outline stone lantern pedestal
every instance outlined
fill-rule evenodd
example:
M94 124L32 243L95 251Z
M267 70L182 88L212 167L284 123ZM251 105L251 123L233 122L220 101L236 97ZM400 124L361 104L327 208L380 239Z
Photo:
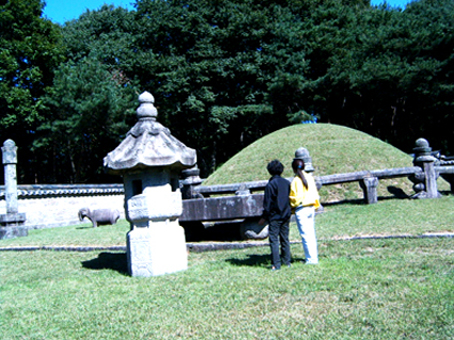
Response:
M104 165L110 173L119 174L123 176L125 190L125 203L126 217L131 225L131 229L127 235L127 253L129 273L133 276L154 276L181 271L187 269L187 251L184 230L179 224L178 218L182 213L182 197L179 186L179 175L182 170L193 167L196 163L196 155L195 150L188 148L170 134L169 130L156 121L157 111L153 105L154 99L150 93L144 92L139 98L140 105L137 110L138 122L128 133L124 141L104 158Z

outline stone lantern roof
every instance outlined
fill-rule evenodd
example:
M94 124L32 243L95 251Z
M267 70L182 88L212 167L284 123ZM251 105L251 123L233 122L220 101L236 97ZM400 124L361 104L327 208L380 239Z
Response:
M138 169L145 169L149 167L170 167L177 171L193 167L196 163L197 159L195 150L187 147L182 143L170 134L170 131L156 120L157 110L154 106L154 97L148 92L144 92L139 97L139 101L140 105L137 110L138 121L132 129L127 133L126 137L117 148L107 154L104 160L104 166L109 173L114 174L121 174Z

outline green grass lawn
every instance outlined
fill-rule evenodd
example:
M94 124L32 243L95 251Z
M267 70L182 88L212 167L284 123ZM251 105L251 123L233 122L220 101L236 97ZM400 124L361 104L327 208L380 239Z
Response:
M321 262L317 267L302 264L303 253L301 245L292 245L294 265L275 273L269 270L269 250L265 247L249 249L199 253L189 253L189 270L169 275L150 278L133 278L125 275L125 254L117 252L89 252L83 253L46 251L1 253L2 265L1 301L2 305L0 328L3 339L280 339L450 339L454 338L453 239L431 239L328 241L320 243Z
M341 240L345 236L410 234L419 235L429 232L452 232L454 197L431 200L385 200L373 205L354 204L326 205L324 214L316 216L316 226L319 239L320 264L315 266L303 265L304 254L300 243L292 244L293 266L277 272L270 272L269 248L265 247L189 254L189 269L183 272L152 278L134 278L126 275L126 253L119 251L63 252L59 251L0 251L1 300L0 329L1 339L282 339L454 339L454 238L420 238ZM87 224L71 227L30 231L29 237L0 241L0 247L36 245L124 245L128 224L122 220L118 225L92 228ZM292 240L298 240L296 226L292 224Z

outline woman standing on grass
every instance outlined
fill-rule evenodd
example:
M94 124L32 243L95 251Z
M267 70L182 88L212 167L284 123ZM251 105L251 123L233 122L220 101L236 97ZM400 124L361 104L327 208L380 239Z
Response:
M307 264L318 264L318 256L317 243L315 229L315 210L320 207L319 196L314 178L309 174L304 171L305 165L303 160L295 158L292 163L292 166L295 176L291 184L289 199L292 210L295 214L297 225L301 236Z

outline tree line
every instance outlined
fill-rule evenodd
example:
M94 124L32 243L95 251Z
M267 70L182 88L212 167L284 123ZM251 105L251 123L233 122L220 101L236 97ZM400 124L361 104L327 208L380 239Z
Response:
M116 147L136 121L137 96L145 90L153 94L158 112L158 120L186 145L197 150L199 167L205 177L233 155L262 136L288 125L312 120L343 125L369 133L409 153L416 139L422 136L446 154L453 149L454 103L454 2L450 0L421 0L410 3L404 10L386 5L372 6L365 0L136 0L134 11L107 6L95 11L87 11L77 19L58 26L42 16L44 1L0 0L0 135L3 141L11 137L19 147L18 179L20 183L87 183L120 181L105 175L102 166L102 158Z

